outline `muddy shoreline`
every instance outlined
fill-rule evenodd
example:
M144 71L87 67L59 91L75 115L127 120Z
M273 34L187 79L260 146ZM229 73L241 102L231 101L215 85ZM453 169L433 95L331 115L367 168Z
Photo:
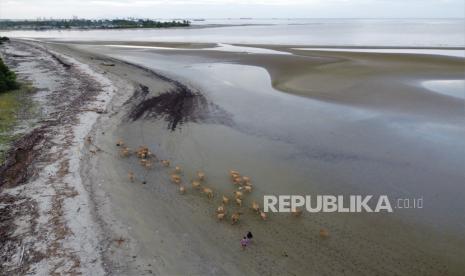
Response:
M463 240L453 235L416 228L389 216L381 217L341 215L327 216L318 214L296 218L285 215L270 216L269 221L261 221L249 207L250 202L266 192L266 184L257 180L252 196L244 202L242 221L237 225L216 221L214 208L221 193L230 189L221 186L221 182L229 182L216 168L222 168L228 158L235 158L235 150L247 143L246 134L233 127L238 119L221 105L217 105L212 95L182 78L174 78L169 74L107 56L102 52L77 48L73 45L59 44L43 44L59 58L49 57L63 70L70 70L58 60L71 64L64 56L71 57L83 64L88 64L95 72L111 81L114 95L106 107L80 106L89 100L72 99L69 113L52 110L51 114L64 114L56 123L56 127L70 123L68 118L80 113L87 114L95 121L94 127L77 132L79 143L69 135L68 145L82 143L81 148L73 148L79 155L78 162L61 160L48 182L60 188L59 192L51 193L52 217L56 237L48 252L53 252L67 264L58 267L56 260L45 260L41 255L26 258L35 274L44 261L51 263L57 272L91 272L95 274L127 275L174 274L231 275L313 274L350 275L394 274L457 275L462 267L459 258ZM134 149L147 144L158 158L171 160L182 167L182 177L188 192L182 196L169 179L171 169L157 164L149 170L142 168L134 157L122 158L115 142L122 138L126 145ZM258 64L281 71L292 63L280 57L263 56L246 58L239 54L221 53L206 53L215 59L247 64ZM255 169L271 176L281 183L287 183L293 175L285 176L285 162L271 170L258 156L268 154L257 150L263 141L253 137L253 147L246 149L250 163L259 163ZM207 184L215 190L215 196L212 201L188 186L191 176L199 169L207 171ZM73 230L90 242L79 251L93 253L88 257L70 253L62 249L62 244ZM207 150L216 146L227 147L223 156L220 152L211 167L202 167L206 153L195 151L193 156L184 153L201 147L207 144ZM237 238L252 228L256 237L250 251L241 252ZM79 231L74 224L65 218L82 216L89 215L90 221L81 221L82 225L98 227ZM317 233L321 227L330 229L330 239L321 239ZM239 158L233 166L245 166L249 161ZM69 182L70 173L81 177L79 182ZM76 201L72 212L65 207L72 199ZM128 181L128 171L135 172L135 182ZM5 218L10 224L14 219L10 210ZM446 111L444 118L454 117L455 111ZM207 139L212 132L222 138L214 140ZM10 249L20 242L11 237ZM240 138L237 146L228 136ZM44 207L28 205L24 207L39 210ZM301 73L307 67L302 65L295 68ZM91 230L98 233L97 237L87 236ZM280 185L280 192L286 192L286 185ZM273 142L274 147L281 149L281 143ZM344 95L336 100L346 101L348 96ZM337 57L335 61L355 57ZM5 197L5 202L12 202L12 197ZM11 250L10 255L22 255ZM314 59L319 62L329 57ZM83 92L90 88L83 85ZM319 172L312 168L313 175ZM14 230L5 228L10 234ZM60 182L71 183L61 186Z
M460 266L451 255L458 256L460 249L441 243L445 252L456 252L441 256L434 241L430 243L425 230L420 233L412 225L402 223L393 218L361 216L339 217L313 216L296 224L285 218L279 217L270 223L277 232L268 233L268 226L246 216L238 228L230 228L212 221L211 206L206 202L200 201L195 193L189 195L184 199L180 198L161 168L155 168L149 172L137 168L135 164L108 155L99 160L95 160L84 171L91 181L103 180L100 185L113 194L109 203L115 216L120 218L129 230L120 229L122 237L132 237L126 249L138 251L137 264L153 271L180 273L192 270L208 274L210 270L234 274L242 273L245 268L251 274L271 273L269 269L289 273L284 263L293 263L291 272L303 275L304 270L311 269L324 273L342 274L342 270L349 274L358 272L373 273L387 272L404 274L422 270L426 263L433 262L425 274L455 274ZM186 124L179 131L165 132L166 124L158 120L141 120L121 124L113 122L105 126L105 133L115 133L114 138L98 136L99 145L109 152L115 152L114 142L121 137L132 149L148 143L160 158L173 158L184 165L186 182L197 168L207 169L210 174L217 174L215 169L203 168L203 151L195 151L194 157L184 153L201 145L206 146L206 151L215 146L222 147L221 143L214 145L215 139L208 140L209 132L203 133L202 124ZM83 54L85 58L108 54L113 65L105 69L108 73L131 80L136 85L145 85L153 95L160 95L172 87L169 83L153 80L146 68L139 70L142 63L135 59L136 66L110 58L115 52L122 56L119 51L96 48L76 47L72 45L58 45L65 51ZM242 64L241 59L250 59L243 64L251 64L260 59L256 64L266 64L281 70L298 58L287 58L268 55L257 56L218 52L195 53L203 58L208 56L207 61L224 61ZM235 252L235 237L248 228L258 230L261 237L260 248L255 248L250 259ZM325 244L313 235L319 225L328 225L342 235ZM163 51L163 55L153 53L153 61L162 64L162 58L192 58L193 53ZM235 142L227 139L228 135L236 135L242 143L243 136L214 124L212 128L227 144ZM234 155L234 145L230 151L223 151L211 158L223 164L223 156ZM260 169L285 183L289 181L288 177L271 173L264 163ZM127 186L127 173L131 169L139 179L134 185ZM193 261L179 264L176 259L180 250L184 259L191 260L205 260L199 263ZM224 178L212 176L212 186L218 189ZM355 251L348 240L356 240L362 250ZM283 262L282 250L288 252L291 246L293 253ZM439 114L426 113L422 110L422 114L429 114L433 120L443 120ZM221 263L221 258L234 259L234 265ZM216 246L211 241L221 241L226 244L220 247ZM337 163L338 155L330 155L330 161ZM116 167L97 171L93 168L103 168L109 165ZM441 236L446 230L434 232L435 237ZM130 267L120 268L127 273L135 269ZM356 161L360 158L350 158L342 163ZM151 57L151 49L141 58ZM368 222L377 227L362 227ZM340 95L340 101L352 95ZM191 227L195 227L196 231L182 231ZM354 258L364 260L353 265ZM304 71L305 67L296 66L296 70ZM317 80L314 85L327 84ZM295 237L309 241L304 244ZM456 236L457 245L463 242ZM314 58L318 62L328 58ZM406 111L418 112L414 107ZM120 51L131 56L131 51ZM295 233L294 237L289 238L288 233ZM203 63L204 58L193 61ZM279 191L286 193L284 185ZM201 139L205 139L207 145L203 145ZM127 210L120 206L131 206ZM187 83L186 78L178 78ZM136 203L130 198L138 198ZM448 114L450 119L456 116ZM252 140L259 144L261 140ZM315 168L313 174L319 173ZM403 97L392 97L399 100ZM155 256L153 261L149 256ZM194 125L200 129L195 130ZM249 158L254 158L252 153ZM98 173L99 177L93 178Z

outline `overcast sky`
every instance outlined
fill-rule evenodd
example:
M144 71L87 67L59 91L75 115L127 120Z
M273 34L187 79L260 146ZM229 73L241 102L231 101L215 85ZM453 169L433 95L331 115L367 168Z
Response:
M19 0L0 0L0 18L35 18L39 17L70 18L74 15L83 18L106 18L123 17L166 18L209 18L244 17L267 18L273 17L290 18L294 17L301 18L416 18L440 18L465 17L465 0L151 0Z

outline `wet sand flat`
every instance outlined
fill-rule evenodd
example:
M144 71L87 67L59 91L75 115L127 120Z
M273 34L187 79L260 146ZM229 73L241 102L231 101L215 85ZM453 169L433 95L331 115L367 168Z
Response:
M463 58L420 55L377 53L333 52L317 51L313 52L284 47L268 47L270 49L295 54L291 56L284 55L250 54L205 50L207 51L164 51L166 55L205 57L219 62L236 63L262 67L266 69L272 79L273 87L279 90L330 102L354 105L401 112L410 112L425 115L434 114L434 117L446 116L450 119L457 118L463 115L462 102L433 93L426 93L422 87L418 87L419 82L432 79L437 80L463 79L464 66Z
M83 170L87 182L107 198L107 212L103 216L110 233L123 236L130 242L114 249L115 272L151 271L163 274L288 274L303 275L342 274L354 275L393 274L458 275L463 268L460 257L463 253L463 205L463 140L463 101L421 87L422 80L463 78L463 61L455 58L429 56L292 51L293 55L251 54L205 50L185 50L125 49L83 45L50 45L55 49L71 54L100 68L125 90L126 102L115 104L114 115L94 128L96 143L109 153L90 158ZM250 208L251 200L261 201L264 194L387 194L391 196L422 197L429 207L424 209L399 211L392 214L305 214L300 218L270 213L269 221L261 221ZM243 214L239 225L215 221L215 210L222 194L231 195L233 188L227 173L229 169L236 169L253 178L254 190L244 202L244 208L228 206L229 211L241 210ZM168 178L172 170L158 165L148 171L140 166L136 158L120 159L115 142L121 138L132 148L146 144L157 156L183 168L182 180L189 190L181 196ZM189 182L198 169L206 172L208 186L214 190L214 200L190 188ZM189 113L174 117L162 110L186 103L186 95L202 95ZM134 119L129 115L152 99L163 99L157 108ZM250 250L242 252L239 247L239 238L250 229L256 236ZM186 86L193 94L170 96L177 82ZM329 229L330 239L320 239L319 228ZM128 170L135 172L137 181L130 183L127 177ZM134 262L127 263L132 253L138 256ZM173 128L173 118L178 119Z

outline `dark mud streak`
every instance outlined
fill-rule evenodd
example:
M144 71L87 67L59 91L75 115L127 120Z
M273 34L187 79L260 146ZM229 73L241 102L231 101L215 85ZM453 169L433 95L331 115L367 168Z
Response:
M101 61L124 64L136 68L145 72L150 76L170 84L173 88L157 96L147 98L150 93L149 88L141 83L134 93L124 104L130 106L130 110L126 118L127 121L135 121L141 119L165 119L168 123L168 129L174 131L186 122L221 124L229 126L234 126L233 115L229 113L217 105L208 101L205 96L177 80L165 76L153 70L137 64L115 58L98 56L90 58Z
M197 121L202 119L200 114L195 115L195 106L201 103L194 103L198 100L204 103L199 96L182 87L183 88L173 89L154 97L144 100L135 106L131 111L129 115L130 119L134 121L142 118L147 119L155 119L161 116L168 122L168 127L171 131L175 130L177 126L185 121ZM199 97L199 99L195 98Z
M124 105L128 105L129 104L137 101L141 99L145 99L149 93L149 89L147 86L140 84L139 83L139 88L136 89L133 94L129 99L125 101Z
M162 118L168 122L168 129L174 131L186 122L223 124L229 126L233 125L232 115L227 112L217 105L208 101L205 96L176 80L171 79L146 68L126 62L122 62L141 69L149 73L155 77L171 84L174 87L167 91L151 98L146 98L149 94L149 90L147 86L142 85L135 91L133 97L126 103L139 102L132 107L128 115L128 120L135 121L141 119L157 119Z

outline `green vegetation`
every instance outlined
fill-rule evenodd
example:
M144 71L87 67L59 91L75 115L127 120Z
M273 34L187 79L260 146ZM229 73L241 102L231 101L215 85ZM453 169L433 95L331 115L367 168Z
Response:
M61 29L112 29L135 28L157 28L180 27L186 27L190 26L190 22L186 20L160 21L157 21L145 19L127 19L99 20L77 19L68 20L66 19L59 19L55 20L51 19L52 20L0 20L0 29L38 30Z
M0 37L0 45L4 44L2 43L5 42L9 41L9 38L4 36L5 37Z
M33 91L32 87L25 85L20 85L16 80L16 76L14 72L11 72L0 57L0 165L4 160L4 155L9 146L15 139L14 129L18 125L20 117L18 114L24 114L32 112L32 102L29 96L29 92ZM0 41L8 41L8 38L2 37L1 36Z
M19 88L17 81L16 83L16 76L14 72L10 71L1 58L0 59L0 93Z
M18 88L7 93L0 93L0 165L4 160L6 151L7 151L11 143L21 135L20 133L16 133L18 125L25 122L23 117L34 117L36 112L35 108L30 95L34 90L31 85L22 85Z

